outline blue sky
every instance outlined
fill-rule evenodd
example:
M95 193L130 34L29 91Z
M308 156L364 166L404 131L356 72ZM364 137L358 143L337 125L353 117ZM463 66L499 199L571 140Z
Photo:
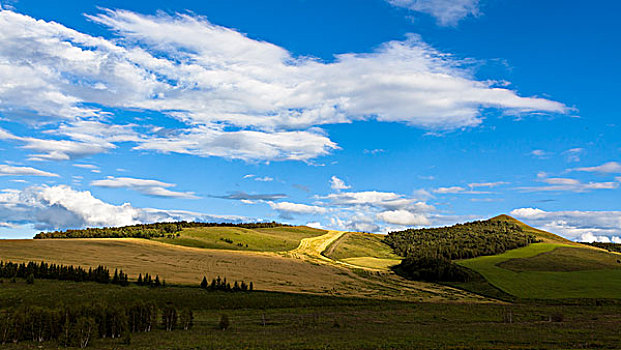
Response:
M561 9L555 2L498 0L224 1L57 2L0 1L0 233L3 238L29 237L40 230L128 224L167 220L270 220L338 229L383 232L409 227L436 226L508 213L534 225L576 240L621 241L621 145L617 98L620 25L615 16L621 5L613 1L566 1Z

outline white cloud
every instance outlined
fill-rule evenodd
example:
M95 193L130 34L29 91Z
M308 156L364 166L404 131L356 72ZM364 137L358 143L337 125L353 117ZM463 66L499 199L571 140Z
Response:
M433 190L434 193L443 194L455 194L460 193L465 191L465 188L458 186L453 186L451 187L441 187L434 189Z
M540 159L544 159L548 157L549 155L549 153L543 150L538 149L530 152L531 155L535 157Z
M588 172L611 173L621 173L621 164L617 162L609 162L599 166L589 167L585 167L573 169L573 170L577 171Z
M260 182L271 182L275 179L274 178L267 176L263 176L265 177L255 177L254 180Z
M576 240L604 241L606 236L608 240L621 240L621 211L564 211L550 212L535 208L521 208L510 211L510 215L523 219L534 226L550 232L559 234L569 239Z
M456 25L459 21L468 16L477 16L479 13L479 0L386 0L392 5L409 9L418 12L426 13L436 18L439 25L448 26Z
M57 186L35 186L20 190L7 189L0 191L0 221L16 225L31 224L37 229L43 230L73 228L111 226L120 226L144 223L185 220L192 221L240 221L248 219L241 217L212 215L176 210L166 210L147 208L137 208L128 203L117 205L110 204L93 197L89 191L78 191L64 185Z
M189 15L169 15L146 16L127 11L108 11L88 17L119 35L118 40L108 40L75 31L57 23L39 20L8 10L0 12L0 96L0 110L7 119L57 125L39 137L25 137L0 134L0 138L11 139L36 153L30 157L37 160L65 160L113 150L122 142L134 143L136 150L189 154L204 157L221 157L246 161L299 160L305 161L328 154L339 148L317 126L372 119L434 129L450 129L480 125L482 110L492 108L511 114L525 114L533 112L564 113L568 110L562 103L534 97L521 97L515 92L488 81L477 81L463 63L434 49L415 36L386 43L374 52L340 54L331 62L323 62L307 57L295 57L285 49L270 43L251 39L233 30L215 25L200 17ZM160 112L183 123L183 127L167 130L157 127L142 131L138 125L114 125L113 109L140 109ZM449 13L474 12L464 3L458 6L448 6ZM442 15L442 21L450 21L455 15ZM426 1L417 1L423 8Z
M53 173L44 171L30 167L22 167L7 165L0 164L0 176L36 176L53 177L57 177L60 175Z
M323 214L329 210L323 207L303 204L298 203L286 202L268 202L271 208L280 212L300 214Z
M73 164L74 168L75 167L86 169L96 170L99 168L95 165L91 164L85 164L80 163L76 164Z
M168 188L177 186L175 184L167 183L156 180L148 179L141 179L125 177L118 177L108 176L106 179L96 180L89 183L93 186L108 188L129 188L146 195L161 197L177 198L194 199L199 198L192 192L178 192L169 190Z
M406 226L422 226L431 224L430 220L424 215L419 213L413 213L409 211L405 210L395 210L391 211L386 211L376 214L377 219L383 221L387 223Z
M571 149L566 150L568 151L563 152L568 162L578 162L581 160L581 156L585 153L585 149L583 148L573 148Z
M517 189L527 192L540 192L538 191L547 192L560 192L564 191L575 192L586 192L591 190L614 189L619 187L619 182L592 182L584 183L576 179L568 178L545 178L545 174L539 177L539 181L548 184L548 186L540 186L520 187Z
M342 190L349 189L352 187L348 185L343 181L343 180L335 176L332 176L330 180L330 184L332 189L339 191Z
M490 182L474 183L467 184L471 189L474 188L484 187L491 188L508 184L508 182L500 181L496 181L498 182Z

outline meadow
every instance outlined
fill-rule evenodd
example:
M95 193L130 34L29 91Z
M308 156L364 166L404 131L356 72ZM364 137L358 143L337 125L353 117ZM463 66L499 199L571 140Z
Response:
M274 252L291 250L297 247L302 239L323 235L327 232L324 230L301 226L281 226L283 227L260 228L249 229L240 227L207 227L185 228L176 234L169 237L154 238L154 240L171 244L192 247L210 249L241 250L254 251L269 251Z
M169 286L165 288L125 287L87 282L79 283L73 282L38 280L32 286L19 279L14 284L6 280L0 285L0 310L20 303L48 307L65 303L89 303L93 301L125 301L141 300L162 305L170 302L181 308L188 307L195 311L194 327L189 330L176 330L169 332L157 327L151 333L132 333L130 346L119 339L97 339L88 347L95 349L125 348L140 349L373 349L406 349L429 348L456 349L502 349L617 348L620 334L621 304L594 305L489 304L455 303L423 303L257 291L245 293L208 292L196 287L182 286ZM53 342L25 342L16 344L4 344L5 349L54 349L58 346ZM219 319L226 314L230 320L230 327L226 330L219 329Z
M554 243L536 243L525 247L508 251L502 254L491 256L484 256L456 262L479 273L491 284L504 292L519 298L531 299L588 298L621 298L621 263L617 263L617 258L613 254L587 248L578 248L574 245Z

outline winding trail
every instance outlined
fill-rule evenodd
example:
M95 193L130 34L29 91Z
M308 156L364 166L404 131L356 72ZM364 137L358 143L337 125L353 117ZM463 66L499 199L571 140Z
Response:
M348 232L331 230L324 235L302 239L298 247L290 251L284 252L284 255L290 257L316 263L323 264L338 265L346 267L371 271L385 271L381 269L372 268L332 259L322 254L330 247L330 245L338 240Z

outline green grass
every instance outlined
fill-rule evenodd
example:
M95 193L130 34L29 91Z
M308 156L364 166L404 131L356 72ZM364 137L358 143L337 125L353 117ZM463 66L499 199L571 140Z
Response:
M621 298L621 269L608 269L568 271L534 271L530 270L517 272L501 267L503 263L512 259L520 259L523 267L526 259L550 252L560 247L570 247L574 246L555 243L536 243L523 248L511 250L499 255L478 257L473 259L458 261L457 263L478 272L491 284L504 292L519 298L530 299L598 298L608 298L617 299ZM535 258L541 260L545 260L549 258Z
M195 325L192 330L167 332L157 329L150 333L132 334L130 346L123 345L118 339L96 339L89 348L96 349L126 348L141 349L395 349L524 349L618 348L621 304L610 304L605 306L516 304L504 305L497 304L437 303L418 303L265 292L241 293L209 293L197 288L173 287L154 289L133 286L127 287L100 284L37 280L34 285L28 285L22 280L12 284L6 280L0 286L0 309L22 304L48 306L63 304L89 303L96 300L119 301L145 300L163 304L170 301L180 308L189 307L195 311ZM57 343L27 343L5 344L2 349L57 349ZM229 315L231 327L227 332L216 329L221 314ZM561 315L562 322L550 322L551 315ZM502 321L510 314L513 320L512 324Z
M380 259L402 259L394 253L391 247L383 242L383 236L373 234L357 233L347 233L336 241L325 251L324 255L337 260L342 260L352 258L357 258L368 257Z
M498 264L499 267L517 272L530 271L553 271L562 272L592 270L613 269L621 269L621 256L611 254L607 252L590 249L577 248L573 247L559 247L554 250L526 258L518 258L505 261Z
M301 239L311 237L318 236L326 233L327 231L301 226L299 227L283 227L252 229L247 229L235 227L217 227L187 228L182 230L179 237L171 238L159 238L153 239L161 242L178 245L192 247L210 249L244 250L253 251L286 251L296 248L299 244Z

